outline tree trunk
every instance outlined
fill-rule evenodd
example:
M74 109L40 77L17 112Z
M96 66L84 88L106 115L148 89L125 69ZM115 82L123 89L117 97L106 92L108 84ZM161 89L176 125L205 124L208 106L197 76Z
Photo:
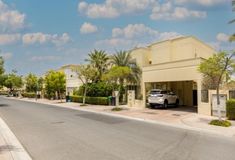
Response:
M219 85L218 84L216 89L217 99L217 103L218 113L219 121L223 120L222 119L221 116L221 112L220 99L219 89Z
M85 85L84 93L83 98L83 105L85 105L85 102L87 90L87 86Z
M59 97L62 104L62 98L60 90L59 91Z

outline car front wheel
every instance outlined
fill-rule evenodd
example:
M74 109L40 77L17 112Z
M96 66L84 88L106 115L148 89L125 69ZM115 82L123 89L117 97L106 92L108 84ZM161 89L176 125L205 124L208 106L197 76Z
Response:
M179 105L179 99L177 99L175 105L177 108Z
M163 106L165 109L168 107L168 103L165 99Z

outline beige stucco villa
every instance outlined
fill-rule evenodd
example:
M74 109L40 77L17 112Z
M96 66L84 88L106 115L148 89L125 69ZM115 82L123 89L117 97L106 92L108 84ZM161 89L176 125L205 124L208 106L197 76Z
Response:
M140 48L136 48L131 51L131 55L132 57L142 69L142 73L141 92L143 99L143 106L147 105L146 104L146 98L147 92L151 89L155 88L162 89L166 89L174 91L180 98L180 104L186 106L197 106L199 114L211 115L211 107L208 101L204 101L206 95L202 94L202 75L198 71L198 66L200 62L216 53L216 52L213 48L194 37L189 36L187 37L182 37L159 42L150 45L146 47Z
M60 71L61 71L65 73L66 79L66 95L73 95L73 92L74 90L79 88L82 84L81 79L80 81L76 72L71 69L75 67L78 65L69 64L71 65L67 65L63 66L59 69L57 70Z

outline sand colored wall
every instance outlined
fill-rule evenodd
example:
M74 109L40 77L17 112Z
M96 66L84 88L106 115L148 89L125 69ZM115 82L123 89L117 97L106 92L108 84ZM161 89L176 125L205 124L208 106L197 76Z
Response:
M140 66L145 66L164 63L168 62L172 62L182 60L197 58L202 58L206 59L216 52L215 51L215 50L206 44L195 38L190 36L191 37L186 37L178 38L171 40L164 41L155 43L145 48L137 48L131 51L131 54L134 59L136 59ZM149 61L153 62L151 63L153 64L149 64Z
M216 51L212 48L206 44L195 38L196 37L183 37L164 41L155 43L145 48L135 49L131 51L131 55L142 68L142 77L141 86L143 98L143 105L145 105L146 95L146 89L145 87L147 83L158 82L177 82L180 88L180 84L179 81L191 81L197 82L198 98L198 113L207 115L211 115L211 107L209 104L201 102L201 87L202 75L198 71L198 66L203 59L206 59L214 54ZM193 103L191 98L186 98L187 94L192 94L192 83L188 84L183 82L181 88L184 88L185 90L183 97L184 102L189 105ZM153 62L150 64L149 62Z

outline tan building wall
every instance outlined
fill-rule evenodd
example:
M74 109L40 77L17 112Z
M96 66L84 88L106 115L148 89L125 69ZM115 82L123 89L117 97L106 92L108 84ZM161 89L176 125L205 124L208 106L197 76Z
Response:
M201 87L202 75L198 71L198 67L202 60L207 58L213 55L216 51L212 48L199 40L193 37L182 37L174 39L155 43L145 48L135 49L131 51L132 58L136 60L136 61L142 69L142 79L141 86L143 98L143 106L145 106L146 96L146 87L147 83L162 82L168 82L172 84L171 88L180 88L184 90L181 96L182 101L187 105L192 105L192 97L186 95L192 94L194 84L195 82L197 87L198 109L198 113L202 114L211 115L211 110L210 105L206 105L201 102Z
M62 66L59 70L65 73L66 77L66 95L71 95L73 94L73 90L76 89L78 89L82 84L81 80L79 80L77 73L72 70L72 68L78 66L76 65L65 65L67 66Z

